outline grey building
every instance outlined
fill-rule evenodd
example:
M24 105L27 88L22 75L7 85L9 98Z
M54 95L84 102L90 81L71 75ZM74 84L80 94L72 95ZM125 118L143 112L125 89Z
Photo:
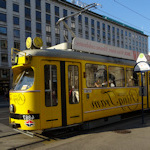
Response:
M55 25L59 18L69 15L80 10L80 7L64 0L0 0L0 91L6 91L9 87L9 78L10 74L9 72L11 65L10 52L12 47L17 48L22 50L26 48L25 45L26 38L29 36L33 38L37 36L41 37L43 40L45 48L51 46L61 43L65 41L64 34L71 43L72 39L71 35L62 23L58 26ZM73 17L69 18L66 22L69 26L75 33L77 37L83 38L118 47L130 50L141 52L148 54L148 36L141 31L117 21L107 17L90 11L87 11L81 15L77 17Z

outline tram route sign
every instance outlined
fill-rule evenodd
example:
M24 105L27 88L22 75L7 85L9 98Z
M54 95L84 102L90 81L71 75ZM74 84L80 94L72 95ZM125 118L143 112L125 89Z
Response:
M150 67L148 63L147 64L147 60L144 54L142 53L140 53L137 59L136 64L134 67L134 71L137 72L146 72L150 70Z

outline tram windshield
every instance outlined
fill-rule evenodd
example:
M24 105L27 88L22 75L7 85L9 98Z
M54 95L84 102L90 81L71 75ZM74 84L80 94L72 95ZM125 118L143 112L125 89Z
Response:
M29 69L24 70L20 73L18 75L16 79L13 84L14 85L13 88L15 90L27 90L28 89L33 85L34 81L34 72L32 68L27 68Z

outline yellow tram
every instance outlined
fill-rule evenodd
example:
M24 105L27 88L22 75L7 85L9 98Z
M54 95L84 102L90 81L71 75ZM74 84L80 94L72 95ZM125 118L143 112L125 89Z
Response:
M16 64L12 67L13 73L13 88L10 92L10 123L13 128L17 128L21 130L42 130L63 127L68 127L76 125L87 124L93 122L94 126L104 124L100 121L108 122L116 121L121 119L121 114L123 114L139 110L142 108L141 102L140 75L133 72L135 61L133 60L128 60L124 58L120 58L85 52L77 51L71 47L64 48L67 44L63 44L47 49L40 49L40 44L37 46L39 49L32 49L31 45L32 40L30 38L29 46L31 49L23 51L17 53L16 58ZM150 98L148 94L150 91L150 72L144 75L144 85L145 89L144 102L144 109L148 109L150 104ZM80 42L80 46L84 46L88 49L92 49L92 46L88 46ZM87 39L86 42L90 42ZM93 47L95 44L93 41Z

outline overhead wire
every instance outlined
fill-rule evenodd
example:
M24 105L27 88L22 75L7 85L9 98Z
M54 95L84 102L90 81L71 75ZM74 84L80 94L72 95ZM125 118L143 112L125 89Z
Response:
M142 17L150 21L150 18L147 17L143 15L132 9L126 6L119 2L115 0L113 1L115 2L122 6L123 7L124 7L129 10Z
M134 27L142 31L144 31L150 34L150 31L148 31L144 29L141 30L140 27L134 25L124 20L119 18L112 15L107 12L104 11L97 8L97 10L98 10L108 15L121 21L132 26L133 27ZM148 36L150 36L149 34Z

